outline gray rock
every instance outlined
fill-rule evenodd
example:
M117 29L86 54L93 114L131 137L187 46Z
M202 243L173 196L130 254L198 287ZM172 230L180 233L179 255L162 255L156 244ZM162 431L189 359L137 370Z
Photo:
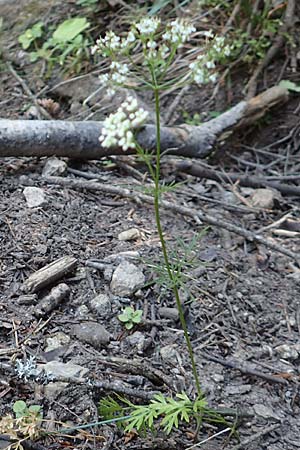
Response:
M126 261L122 261L115 270L113 274L111 283L110 288L113 294L124 297L132 295L145 284L145 277L141 269L135 265Z
M300 356L300 344L291 345L285 344L278 346L275 349L276 353L278 354L280 358L287 360L293 360L291 361L298 359Z
M52 336L46 339L47 345L46 349L45 347L45 352L49 352L57 349L58 348L62 347L70 342L70 337L64 333L62 332L57 332Z
M85 305L80 305L77 309L75 315L77 316L75 317L83 318L87 318L89 314L89 310L87 306Z
M46 398L50 401L52 401L56 400L59 395L64 391L69 384L70 383L62 382L49 382L44 388L44 394Z
M252 385L246 384L245 385L241 385L235 386L237 385L227 386L226 389L226 393L229 395L242 395L250 392L252 388Z
M131 228L129 229L119 233L118 238L119 240L123 241L127 241L134 240L140 237L140 231L136 228Z
M53 158L48 158L45 164L42 172L42 176L46 177L49 176L58 176L62 174L66 171L67 167L67 166L66 162L59 159L55 157L51 157Z
M264 418L264 419L268 419L272 418L273 419L280 420L280 417L274 412L272 408L267 406L263 404L254 404L253 407L255 414Z
M99 294L99 295L93 298L90 302L90 306L93 311L102 316L104 316L111 312L111 302L109 296L106 294Z
M162 359L165 363L170 364L176 366L177 364L177 348L178 348L176 344L171 344L165 346L160 349L160 354Z
M254 207L264 209L272 209L274 205L274 201L280 197L280 193L278 191L271 189L256 189L250 199L250 202Z
M145 335L141 332L137 331L130 335L126 338L126 340L131 346L136 347L139 352L142 352L144 348L145 340Z
M79 365L71 363L64 363L57 361L51 361L45 364L38 364L37 368L39 372L44 371L48 376L69 378L70 377L77 377L82 378L89 370Z
M36 187L25 187L23 191L27 204L29 208L39 207L45 204L46 200L45 192L41 189Z
M109 282L110 283L112 278L113 272L113 266L111 265L107 265L107 266L104 271L103 274L105 281Z
M76 324L73 328L73 334L81 341L90 344L96 348L100 348L109 344L111 338L110 334L103 325L93 322L84 322L80 324Z
M172 320L176 321L177 319L178 321L179 315L177 308L165 307L160 307L158 310L160 317L163 318Z

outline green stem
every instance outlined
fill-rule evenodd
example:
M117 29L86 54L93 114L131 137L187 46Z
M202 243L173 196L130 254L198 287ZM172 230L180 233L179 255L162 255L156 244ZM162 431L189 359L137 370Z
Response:
M184 334L185 340L187 345L192 367L192 370L196 386L197 393L199 397L203 396L198 375L192 347L186 323L177 285L170 263L166 244L162 228L160 216L160 188L159 184L160 178L160 161L161 155L160 132L160 106L159 91L154 74L153 73L156 121L156 139L157 143L156 148L156 163L154 183L155 183L154 204L156 223L165 263L168 275L171 281L181 324Z

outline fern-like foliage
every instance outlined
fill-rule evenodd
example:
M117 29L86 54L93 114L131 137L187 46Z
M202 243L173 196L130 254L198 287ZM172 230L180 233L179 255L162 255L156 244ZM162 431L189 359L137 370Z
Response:
M186 393L178 393L174 398L170 397L166 397L161 394L156 394L148 405L135 405L126 399L119 397L120 400L127 405L126 409L130 411L126 421L125 431L129 432L133 429L140 431L153 430L156 423L169 435L173 428L178 428L180 421L189 423L191 418L195 418L197 422L201 422L204 416L208 417L207 401L203 398L198 398L194 401L189 399ZM111 397L100 400L99 409L99 413L103 418L108 419L124 414L124 408L115 400Z
M99 413L100 416L107 420L113 419L123 414L125 408L112 397L110 396L109 396L100 400L98 409Z

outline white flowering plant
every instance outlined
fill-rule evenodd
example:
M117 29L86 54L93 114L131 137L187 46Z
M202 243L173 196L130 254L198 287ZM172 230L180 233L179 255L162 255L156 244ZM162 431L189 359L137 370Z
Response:
M121 87L151 89L158 88L162 90L174 85L182 85L193 81L199 85L217 81L217 67L218 63L229 57L232 51L232 47L226 41L224 37L215 36L212 31L206 31L202 33L205 41L204 49L195 62L190 64L183 73L179 74L177 78L169 78L168 71L178 50L193 37L196 32L195 26L182 19L175 19L163 27L160 19L155 17L146 17L133 24L127 34L122 37L118 36L111 30L106 33L104 37L99 37L92 49L92 54L97 54L110 60L109 72L99 76L102 86L108 88L108 94L114 94L116 88ZM142 52L142 58L138 57Z
M217 81L217 63L230 55L231 48L226 42L225 38L216 36L211 32L203 32L204 41L207 45L206 51L201 53L195 61L187 66L185 72L181 71L174 80L170 69L179 49L185 44L192 39L196 29L194 25L182 19L175 19L164 26L159 18L153 17L145 17L138 22L133 24L127 34L123 36L118 36L112 31L107 32L105 36L97 40L92 52L110 60L109 71L100 77L100 81L108 90L111 95L119 87L138 89L149 89L153 91L155 102L156 132L156 154L153 155L140 146L136 137L139 129L144 126L148 116L147 112L138 106L137 100L130 96L121 105L116 112L110 115L104 122L99 139L103 147L119 147L126 151L132 148L142 157L148 168L154 183L153 195L156 224L161 246L166 272L169 280L169 284L172 288L191 363L194 379L197 399L203 399L203 394L201 388L193 351L179 295L178 274L172 264L171 259L164 235L160 214L160 202L161 194L165 191L160 182L161 149L160 140L161 127L160 120L160 97L161 91L172 86L182 86L187 83L195 82L200 85Z

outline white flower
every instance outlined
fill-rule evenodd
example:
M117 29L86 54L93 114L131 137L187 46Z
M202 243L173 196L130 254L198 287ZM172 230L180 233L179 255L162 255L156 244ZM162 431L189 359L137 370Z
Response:
M161 22L159 18L144 17L140 22L135 25L141 35L149 35L153 34L157 31L159 27Z
M214 69L215 67L215 62L211 60L208 60L205 64L208 69Z
M196 28L192 25L185 22L184 20L180 19L176 19L170 23L170 26L168 30L162 35L162 39L166 41L170 41L173 44L177 44L178 46L187 41L190 37L192 33L196 31Z
M215 83L217 80L217 75L218 74L214 73L210 75L209 76L209 81L213 83Z
M155 49L157 47L157 43L155 41L151 40L147 42L147 48L151 49Z
M99 140L102 144L102 147L106 147L119 146L125 151L131 148L135 148L136 146L132 130L141 127L145 122L148 116L148 112L141 108L138 108L138 103L136 99L132 97L128 97L121 105L118 109L116 113L112 114L107 118L105 119Z
M210 31L205 31L202 33L205 37L212 38L214 37L214 35L212 31L213 30L208 30Z
M162 44L159 49L160 53L160 54L163 60L166 57L170 50L168 46L166 44Z
M103 86L107 86L109 83L109 76L106 72L106 74L99 75L99 77L98 77L100 81L100 82Z
M104 38L100 37L100 38L96 40L96 45L92 48L92 52L93 54L97 52L103 55L103 56L107 56L107 55L110 51L115 52L121 49L121 41L120 37L116 35L113 31L108 31L104 37Z
M136 41L136 37L133 31L132 30L128 32L127 37L122 39L121 45L122 49L125 49L130 46L130 45Z

